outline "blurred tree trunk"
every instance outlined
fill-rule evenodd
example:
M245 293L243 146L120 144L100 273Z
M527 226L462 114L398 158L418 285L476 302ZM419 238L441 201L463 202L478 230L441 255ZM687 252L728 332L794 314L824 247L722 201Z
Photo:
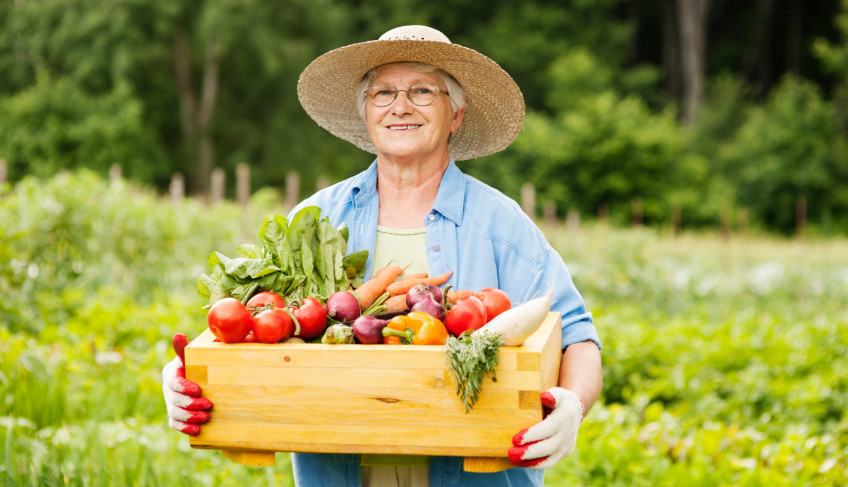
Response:
M662 44L662 59L666 81L666 87L669 94L673 99L678 100L682 99L682 92L680 43L679 42L677 11L675 7L676 0L663 0L662 9L662 38L664 41Z
M796 75L800 75L801 54L803 47L803 10L801 0L790 0L787 23L788 21L786 53L786 62L787 70Z
M213 35L206 42L203 79L200 96L196 94L191 75L191 54L190 43L187 32L182 27L175 32L174 45L175 72L179 95L181 124L185 147L192 166L194 185L197 191L204 195L208 195L211 173L214 163L214 157L210 126L214 113L218 89L220 62L220 48L217 36Z
M755 21L744 62L743 71L748 78L758 79L763 87L767 89L771 83L771 73L770 26L774 0L758 0L756 8Z
M683 109L681 117L684 124L691 124L696 118L698 109L704 96L704 71L706 31L709 4L710 0L678 0L678 12L680 29L680 47L683 87Z

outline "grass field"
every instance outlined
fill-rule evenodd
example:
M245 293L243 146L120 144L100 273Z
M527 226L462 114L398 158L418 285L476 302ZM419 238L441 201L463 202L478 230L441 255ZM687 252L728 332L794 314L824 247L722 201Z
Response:
M575 233L558 226L544 230L564 257L594 316L604 345L604 393L582 426L576 453L547 472L548 485L639 486L747 486L848 485L848 330L848 239L790 240L764 236L725 239L710 233L673 236L649 229L618 229L587 223ZM123 183L109 183L87 173L61 175L48 182L24 181L0 194L0 478L3 485L269 485L292 485L288 454L278 454L275 468L249 468L224 459L218 452L189 449L187 438L167 428L160 379L161 367L173 357L169 339L177 330L194 337L204 329L203 300L197 297L195 283L210 251L232 249L236 244L252 240L264 214L281 210L272 192L257 192L246 212L228 203L210 208L192 200L175 206L146 190Z

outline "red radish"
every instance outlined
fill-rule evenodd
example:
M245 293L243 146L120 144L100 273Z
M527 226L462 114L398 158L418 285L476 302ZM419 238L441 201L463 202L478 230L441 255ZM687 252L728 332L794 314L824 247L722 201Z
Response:
M338 291L330 296L326 304L327 316L338 321L350 321L354 320L360 316L360 305L355 295L348 291Z

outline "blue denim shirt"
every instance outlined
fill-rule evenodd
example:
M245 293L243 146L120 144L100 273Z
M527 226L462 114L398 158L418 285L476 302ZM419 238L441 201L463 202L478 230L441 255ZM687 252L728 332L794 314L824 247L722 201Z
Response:
M595 327L560 255L551 247L537 227L515 202L493 188L465 174L451 161L442 179L432 211L425 217L428 266L431 275L440 275L448 271L454 271L447 284L459 289L500 288L508 294L513 303L522 303L553 289L552 309L562 314L562 347L589 339L601 347ZM366 171L320 191L299 204L291 214L305 206L318 206L335 226L345 222L349 228L348 253L367 248L370 252L365 275L371 275L372 259L376 239L379 205L377 190L377 164L375 161ZM489 474L463 472L461 457L431 457L429 468L430 486L435 487L466 486L470 487L539 486L543 485L543 470L516 468ZM292 458L295 481L298 486L361 486L359 455L293 453Z

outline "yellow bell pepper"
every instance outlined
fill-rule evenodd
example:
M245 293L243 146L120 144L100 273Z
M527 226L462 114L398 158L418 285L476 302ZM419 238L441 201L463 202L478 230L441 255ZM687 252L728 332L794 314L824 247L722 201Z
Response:
M405 315L394 316L389 322L388 327L397 330L412 329L414 333L413 344L418 345L444 345L448 335L445 325L438 319L424 312L415 311Z

